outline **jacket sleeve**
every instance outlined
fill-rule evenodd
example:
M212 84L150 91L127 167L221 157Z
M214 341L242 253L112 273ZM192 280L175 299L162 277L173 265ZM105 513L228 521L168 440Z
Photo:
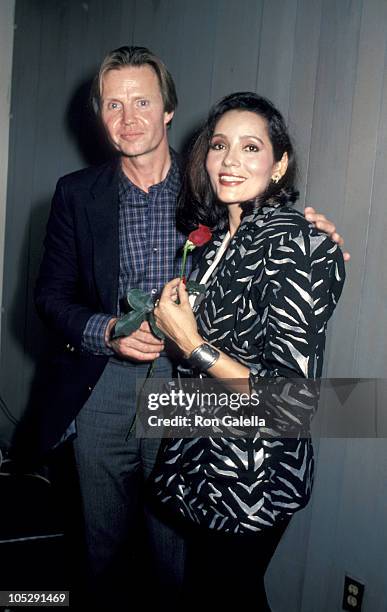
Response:
M266 425L265 433L270 437L310 437L310 422L317 409L320 391L320 380L315 380L321 376L327 324L341 294L345 276L345 268L340 248L323 235L306 236L300 234L269 250L265 268L265 273L255 287L259 310L263 321L263 349L261 362L251 368L250 387L259 397L264 410Z
M261 359L254 372L257 376L272 377L294 377L317 378L321 377L327 324L340 296L345 278L345 270L342 254L338 246L325 235L305 235L300 231L298 235L289 237L280 244L270 248L267 257L264 273L255 284L255 297L263 328Z
M77 248L75 221L70 199L67 195L65 182L62 178L58 183L53 199L44 244L44 253L35 289L35 303L39 315L52 332L69 348L79 349L82 347L83 333L89 319L96 314L87 302L79 268L79 255Z

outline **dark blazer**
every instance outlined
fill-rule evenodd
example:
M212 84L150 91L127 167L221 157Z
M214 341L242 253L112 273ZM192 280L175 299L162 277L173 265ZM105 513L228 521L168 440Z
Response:
M327 323L341 294L345 273L341 251L326 235L320 233L298 212L290 208L273 205L260 208L244 219L220 262L207 283L205 297L194 305L199 332L211 344L250 368L250 384L259 393L264 390L260 415L266 420L267 432L253 431L252 437L212 437L163 441L157 470L154 475L154 485L159 501L177 515L216 530L223 530L235 533L252 533L275 525L277 521L287 519L309 501L313 480L313 449L308 432L309 421L315 408L314 382L308 383L304 378L321 378ZM199 281L213 261L224 235L214 237L192 277ZM284 386L273 385L274 378Z
M58 181L48 222L44 253L35 291L35 300L38 313L50 330L53 340L53 351L34 388L25 420L16 435L16 442L19 446L28 442L28 447L35 452L44 452L57 443L91 393L107 362L108 357L93 355L81 350L83 330L90 316L96 313L112 314L116 312L119 270L118 217L118 162L114 161L98 167L85 169L65 176Z

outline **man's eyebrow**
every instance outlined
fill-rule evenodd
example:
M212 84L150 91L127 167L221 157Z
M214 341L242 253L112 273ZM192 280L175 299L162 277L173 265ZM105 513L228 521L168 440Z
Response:
M127 97L125 94L121 94L117 93L118 94L112 94L108 96L104 96L102 92L101 97L102 99L106 99L106 100L126 98ZM133 97L134 100L145 99L151 98L151 94L138 94L134 99Z

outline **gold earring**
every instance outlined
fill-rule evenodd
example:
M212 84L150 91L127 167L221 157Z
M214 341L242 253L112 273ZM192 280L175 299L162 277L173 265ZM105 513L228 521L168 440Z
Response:
M282 176L278 173L274 174L271 178L271 179L274 183L278 183L280 181L281 177Z

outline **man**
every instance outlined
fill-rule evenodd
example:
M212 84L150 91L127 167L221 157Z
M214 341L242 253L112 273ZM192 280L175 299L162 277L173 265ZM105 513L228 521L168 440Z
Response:
M40 445L44 450L58 443L65 430L76 421L75 455L82 497L90 577L99 587L100 601L106 602L113 589L118 590L123 573L117 561L129 556L124 546L131 552L138 527L138 515L141 508L141 479L150 473L157 453L158 440L142 440L127 436L136 409L136 381L145 377L150 363L157 359L154 376L171 377L173 361L165 353L163 343L154 337L146 323L128 337L111 340L111 331L118 317L125 311L124 298L129 288L137 287L156 296L165 283L176 276L179 268L179 259L176 254L186 238L175 229L174 210L180 186L180 172L176 154L169 148L167 131L177 104L175 87L171 76L160 59L143 47L123 47L110 53L102 63L95 85L93 103L117 156L110 163L71 174L58 181L48 224L44 255L36 288L36 305L41 316L55 336L56 350L40 401L41 416ZM165 571L162 581L181 584L183 560L182 540L148 511L148 526L159 562ZM310 209L311 218L319 228L332 233L335 227ZM131 589L125 577L124 587Z

